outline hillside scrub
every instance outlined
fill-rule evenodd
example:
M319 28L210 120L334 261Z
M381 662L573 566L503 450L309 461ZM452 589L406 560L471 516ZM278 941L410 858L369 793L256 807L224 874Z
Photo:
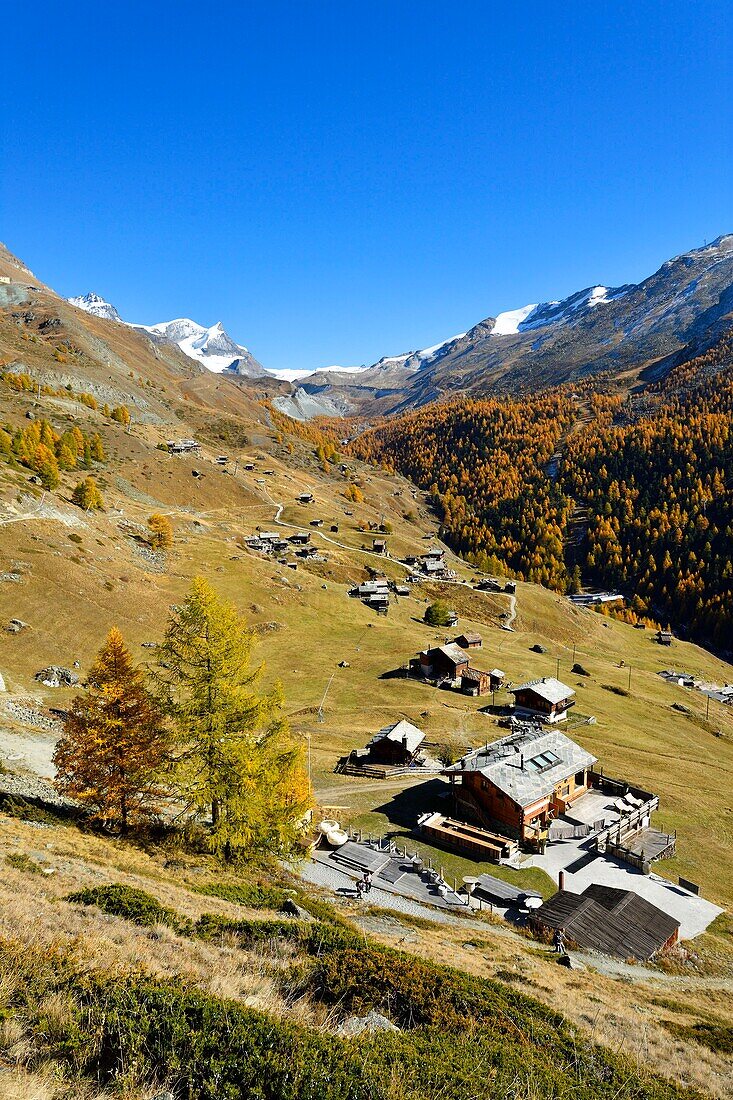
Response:
M330 1100L430 1100L463 1100L479 1091L488 1100L514 1100L518 1097L553 1097L557 1100L692 1100L700 1094L638 1070L630 1062L591 1043L555 1013L497 983L455 976L455 985L447 968L430 967L416 960L412 972L403 968L390 978L397 953L378 951L378 969L359 967L355 976L365 984L359 1004L385 999L373 985L388 978L390 994L397 994L400 981L408 980L417 1002L412 1014L407 990L398 1004L398 1017L409 1030L349 1040L199 992L188 991L177 981L153 980L135 972L117 978L79 972L72 958L57 951L18 950L8 943L0 945L0 972L13 978L2 982L1 1008L15 1042L15 1059L30 1056L35 1067L54 1061L64 1068L71 1096L74 1080L129 1090L154 1081L171 1088L177 1100ZM325 998L335 1002L346 980L340 969L355 962L353 953L328 955L330 987ZM425 1011L424 1004L438 1006L445 998L449 1025L439 1011Z

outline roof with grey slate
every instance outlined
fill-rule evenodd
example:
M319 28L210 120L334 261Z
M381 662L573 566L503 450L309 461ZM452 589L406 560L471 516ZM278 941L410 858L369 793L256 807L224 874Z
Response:
M551 704L557 704L575 695L575 691L552 676L527 682L510 690L515 695L519 692L530 690Z
M377 732L368 743L368 747L386 739L393 741L401 745L406 744L408 751L415 752L425 739L425 733L421 730L406 720L402 720Z
M459 762L444 770L443 774L458 775L477 770L498 789L520 806L528 806L551 793L560 782L572 775L593 765L598 759L557 730L546 731L544 727L539 729L522 730L467 754Z

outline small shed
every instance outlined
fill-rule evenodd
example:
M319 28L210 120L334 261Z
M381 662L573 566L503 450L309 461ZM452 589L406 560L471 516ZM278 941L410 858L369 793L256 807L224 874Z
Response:
M473 696L482 696L488 694L491 690L491 679L489 673L469 666L461 675L461 691L465 694Z
M408 766L414 762L425 739L425 733L408 721L403 719L378 731L371 739L367 746L370 762L379 763L395 766Z
M625 959L631 957L645 962L664 948L674 945L678 939L680 922L633 891L592 883L580 895L561 889L531 916L532 924L538 931L562 930L566 938L582 947L594 949L606 954Z

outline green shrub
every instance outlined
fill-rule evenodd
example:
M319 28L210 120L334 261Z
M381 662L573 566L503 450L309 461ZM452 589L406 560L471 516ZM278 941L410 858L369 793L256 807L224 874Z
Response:
M15 869L23 872L36 874L41 873L41 868L34 860L25 853L9 853L6 857L6 863Z
M206 940L213 940L225 935L234 936L240 947L245 948L271 940L281 939L306 941L310 925L305 922L285 917L281 919L265 920L238 920L215 914L204 914L196 923L192 933L197 937Z
M250 908L280 909L289 895L284 890L278 887L257 883L211 883L197 887L197 893L222 899Z
M722 1023L700 1022L690 1025L667 1021L662 1021L665 1028L678 1038L685 1040L691 1040L705 1046L714 1052L729 1055L733 1054L733 1027Z
M140 889L120 884L113 884L107 886L87 888L69 895L66 900L74 903L97 907L103 912L129 920L138 925L145 926L163 924L183 933L189 933L193 926L191 922L177 914L174 910L164 906L153 896Z

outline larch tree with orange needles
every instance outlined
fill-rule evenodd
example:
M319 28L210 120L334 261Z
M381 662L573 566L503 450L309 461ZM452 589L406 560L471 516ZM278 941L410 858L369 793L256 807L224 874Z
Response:
M54 754L58 789L92 809L96 817L117 822L124 833L132 823L151 817L157 812L163 792L160 777L169 759L169 737L161 714L145 685L144 674L136 666L119 630L111 629L89 673L87 690L73 700Z

